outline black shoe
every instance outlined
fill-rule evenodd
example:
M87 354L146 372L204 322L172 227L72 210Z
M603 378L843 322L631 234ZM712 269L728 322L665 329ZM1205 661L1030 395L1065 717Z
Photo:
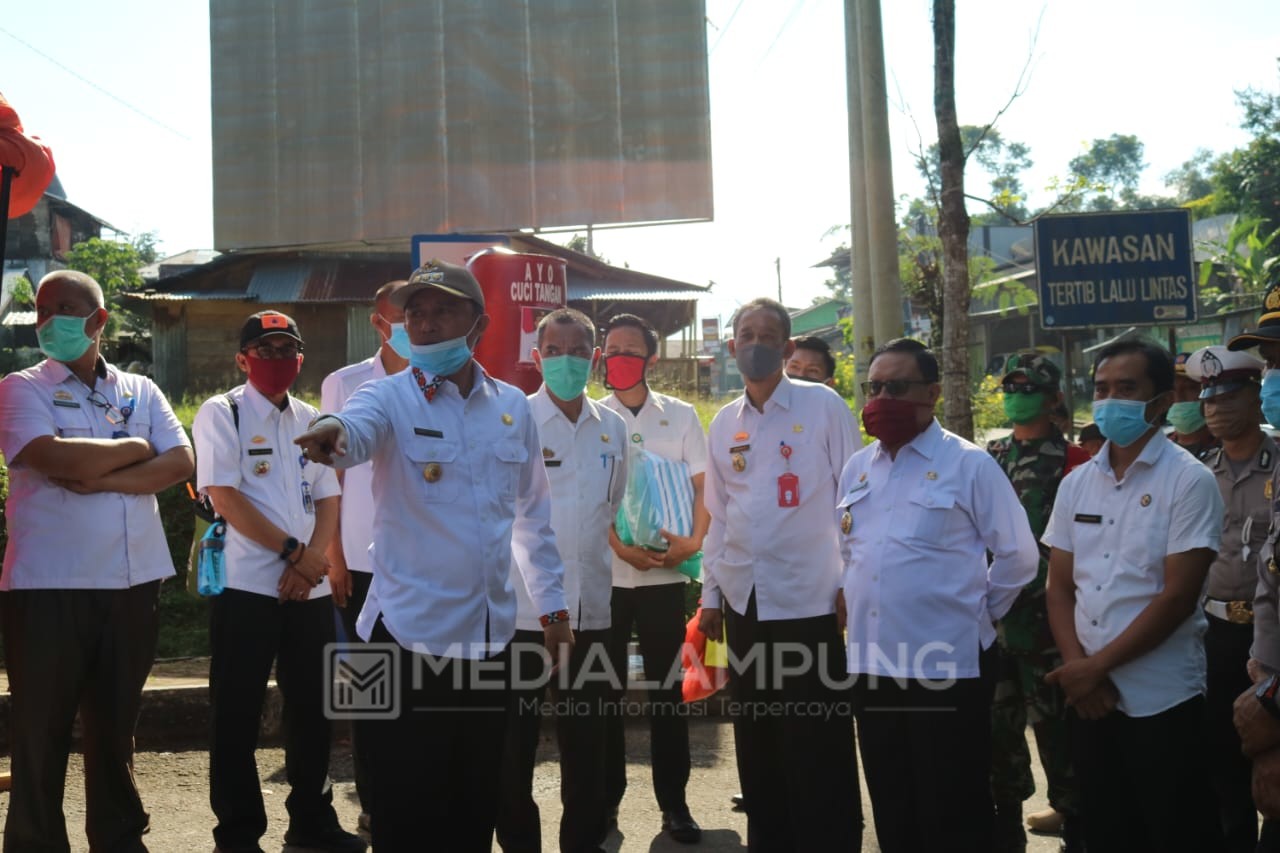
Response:
M731 801L734 811L745 811L745 796L740 792L731 796Z
M617 805L609 807L606 811L604 822L601 831L600 836L597 843L602 845L611 833L618 825L618 819L619 809Z
M691 816L687 807L663 812L662 828L676 841L683 844L695 844L701 840L702 833L701 829Z
M331 829L310 833L291 830L285 834L283 853L365 853L368 843L358 835L347 832L338 826Z

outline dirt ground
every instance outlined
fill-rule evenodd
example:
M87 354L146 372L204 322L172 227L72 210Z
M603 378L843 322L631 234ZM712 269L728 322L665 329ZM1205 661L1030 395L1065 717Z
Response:
M703 842L695 848L677 844L660 832L661 815L652 797L648 760L647 728L642 723L628 728L628 793L619 813L619 829L605 844L607 851L740 851L746 849L746 816L731 809L728 797L738 790L731 725L717 720L692 720L690 726L693 769L687 793L692 814L704 829ZM137 779L152 820L152 830L146 841L152 853L211 850L213 817L208 805L207 786L208 758L204 750L138 753L136 764ZM258 759L270 824L261 846L268 852L280 849L286 822L283 750L269 748L259 750ZM554 739L549 728L541 741L535 780L535 796L541 808L547 850L553 849L560 812ZM73 853L88 853L83 833L84 808L81 756L73 755L69 772L65 808ZM334 751L331 772L335 785L335 804L345 826L354 829L358 812L349 756L341 746ZM863 785L863 808L867 823L863 850L878 853L870 807ZM1029 853L1049 853L1058 849L1058 838L1029 835ZM1043 776L1037 764L1035 771L1040 792L1024 806L1028 812L1044 809ZM0 793L0 817L7 809L7 795Z

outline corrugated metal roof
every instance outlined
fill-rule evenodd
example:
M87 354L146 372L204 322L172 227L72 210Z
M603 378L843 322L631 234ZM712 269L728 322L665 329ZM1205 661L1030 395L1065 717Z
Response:
M701 291L646 291L617 288L602 290L597 287L576 286L571 283L568 289L568 300L595 301L669 301L688 302L697 301Z
M311 264L295 261L279 263L265 264L253 270L247 294L263 302L278 303L292 303L297 301L306 282Z
M12 311L3 318L0 323L5 326L35 326L37 318L37 312L33 311Z

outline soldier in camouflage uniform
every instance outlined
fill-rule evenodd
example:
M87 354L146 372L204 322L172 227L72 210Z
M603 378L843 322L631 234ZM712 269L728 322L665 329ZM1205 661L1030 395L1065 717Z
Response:
M1059 688L1044 684L1044 676L1062 663L1050 630L1045 602L1048 550L1043 544L1036 578L1024 588L1010 611L997 626L1002 665L992 710L992 794L996 806L995 851L1025 851L1026 837L1022 825L1022 804L1035 790L1025 729L1031 721L1040 758L1048 779L1050 811L1029 817L1033 828L1053 829L1053 822L1062 825L1064 850L1080 850L1077 800L1065 711L1065 697ZM1088 453L1070 444L1050 419L1061 399L1059 370L1047 357L1034 353L1015 355L1003 380L1005 412L1015 426L1011 436L989 442L988 450L1010 478L1037 540L1043 534L1060 482L1067 471L1088 459Z

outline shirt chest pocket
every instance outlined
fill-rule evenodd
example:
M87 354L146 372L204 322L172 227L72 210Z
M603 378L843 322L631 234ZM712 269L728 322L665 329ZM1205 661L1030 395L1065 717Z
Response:
M528 459L528 450L526 446L516 441L505 440L496 442L493 447L493 481L497 494L504 500L514 499L522 470Z
M67 438L87 438L94 436L84 409L77 407L55 405L53 414L58 437Z
M866 500L870 492L869 487L864 487L844 495L837 505L837 520L842 536L849 539L855 539L864 536L872 520L870 514L872 503Z
M923 490L912 495L908 499L909 512L904 521L906 538L935 543L941 539L952 516L956 505L955 495L944 491Z
M458 448L456 444L438 439L415 435L406 442L403 452L408 462L410 481L416 480L419 485L419 493L426 502L451 502L457 500L461 492L461 485L464 474L463 467L458 461Z

